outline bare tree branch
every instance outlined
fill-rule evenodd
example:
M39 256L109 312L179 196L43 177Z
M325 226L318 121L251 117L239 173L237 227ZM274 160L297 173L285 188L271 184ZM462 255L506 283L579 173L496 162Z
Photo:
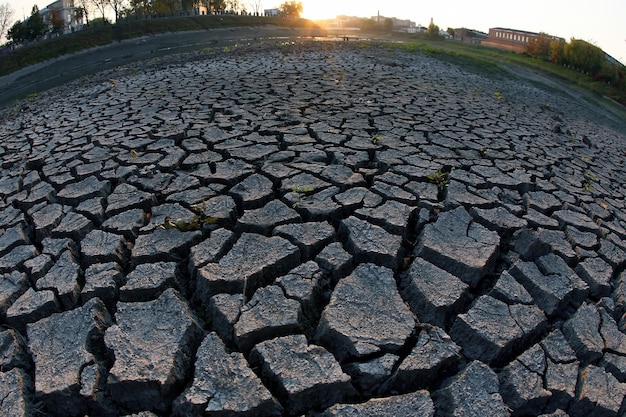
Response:
M0 41L4 39L7 32L11 25L11 20L15 11L12 8L9 3L5 3L0 5Z

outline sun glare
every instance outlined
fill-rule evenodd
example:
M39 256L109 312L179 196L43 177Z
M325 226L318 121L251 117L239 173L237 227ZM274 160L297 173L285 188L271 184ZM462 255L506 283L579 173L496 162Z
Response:
M303 10L302 17L311 20L328 19L335 16L330 12L326 6L326 2L322 1L309 0L303 2Z

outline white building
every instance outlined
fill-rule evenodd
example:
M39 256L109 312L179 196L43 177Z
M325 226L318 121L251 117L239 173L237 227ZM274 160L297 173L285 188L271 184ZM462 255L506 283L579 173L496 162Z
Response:
M46 24L51 25L53 14L55 11L59 13L59 17L63 20L64 24L62 33L70 33L83 27L84 23L84 18L80 13L76 13L81 9L75 7L74 0L58 0L50 4L40 11L44 21Z

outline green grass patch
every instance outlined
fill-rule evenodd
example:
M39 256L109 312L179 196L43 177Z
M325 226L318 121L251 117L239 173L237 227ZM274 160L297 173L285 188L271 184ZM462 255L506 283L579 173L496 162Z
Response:
M454 41L432 40L421 35L406 35L402 37L403 43L388 43L388 49L398 49L410 52L416 52L465 67L470 70L485 71L492 73L506 73L506 65L516 65L532 69L542 74L558 78L576 86L610 98L626 107L626 90L616 88L604 82L597 80L590 76L571 69L522 54L495 49L477 45L472 45Z

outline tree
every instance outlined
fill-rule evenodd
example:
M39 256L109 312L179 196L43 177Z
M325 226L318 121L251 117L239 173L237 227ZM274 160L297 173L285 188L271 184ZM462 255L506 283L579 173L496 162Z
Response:
M435 39L439 38L440 34L439 36L440 29L438 25L434 24L434 23L431 18L431 21L428 27L428 34L430 38Z
M605 60L605 53L598 47L582 40L572 38L568 44L564 47L564 53L565 63L570 65L576 69L583 72L588 73L594 76L599 73L602 69L603 64Z
M46 24L43 20L43 18L39 12L38 6L34 5L31 12L31 15L28 19L25 25L25 39L28 41L33 41L46 34L47 29Z
M16 44L20 44L26 40L26 30L25 26L22 22L18 21L8 30L7 34L7 38L11 41Z
M109 0L110 5L114 12L115 16L115 20L117 23L117 21L120 17L121 11L125 9L127 7L127 3L129 3L125 0Z
M76 4L80 7L77 7L78 12L75 12L80 14L82 21L82 17L84 17L86 21L86 25L89 26L89 16L93 8L91 0L77 0Z
M51 33L56 34L61 34L65 27L65 22L60 13L58 9L50 9L50 29Z
M551 62L558 64L564 64L564 53L566 42L562 39L556 39L551 42L550 47L551 58Z
M0 4L0 42L4 38L8 31L10 27L10 22L14 13L14 11L11 7L9 3Z
M88 0L101 15L103 21L105 22L107 21L105 17L106 10L110 7L110 3L109 0Z
M548 61L550 58L552 50L552 41L553 37L545 33L541 33L535 38L530 40L527 44L525 50L526 53L531 56L539 59Z
M292 0L282 3L279 7L279 13L284 16L291 17L300 17L300 15L303 11L303 4L299 1Z
M209 0L209 10L211 14L219 14L225 11L226 7L226 3L225 0Z
M250 7L251 11L254 15L260 15L261 11L262 0L248 0L248 2L247 2Z

